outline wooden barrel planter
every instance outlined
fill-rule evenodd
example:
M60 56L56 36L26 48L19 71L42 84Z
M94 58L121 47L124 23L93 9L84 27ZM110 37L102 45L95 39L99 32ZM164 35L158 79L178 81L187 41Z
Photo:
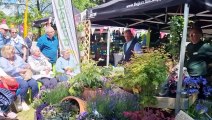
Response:
M94 89L90 88L87 88L85 87L82 94L82 98L87 101L91 99L95 99L97 95L101 95L103 93L103 89L101 88Z
M80 114L81 113L86 112L86 109L87 103L83 100L79 98L73 96L69 96L64 98L60 101L62 102L67 101L76 101L74 102L78 103L79 109Z

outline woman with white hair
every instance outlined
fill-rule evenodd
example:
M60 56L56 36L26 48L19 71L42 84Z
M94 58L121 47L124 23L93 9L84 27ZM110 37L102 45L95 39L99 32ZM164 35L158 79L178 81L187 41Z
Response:
M58 77L60 81L65 81L69 79L67 78L77 75L80 71L80 67L81 66L77 65L77 63L73 54L72 55L69 49L66 49L61 51L62 57L58 58L56 62L56 72L60 74Z
M29 64L28 64L19 56L15 54L15 49L13 46L9 45L5 45L1 50L1 53L2 57L0 57L0 66L4 71L5 72L12 77L14 77L19 84L19 90L21 98L23 110L27 111L28 109L29 111L29 106L26 104L25 99L27 94L28 88L31 88L33 98L36 97L36 96L38 92L39 91L37 82L33 79L34 78L29 77L26 79L22 76L28 74L28 72L27 71L31 69ZM26 75L29 76L31 75Z
M32 77L37 80L39 80L43 84L42 88L50 89L54 88L57 84L57 80L53 77L53 74L51 70L52 68L52 66L50 62L48 62L48 59L41 53L39 48L36 46L32 46L30 51L31 53L31 54L28 58L28 63L30 64L33 74L33 76Z

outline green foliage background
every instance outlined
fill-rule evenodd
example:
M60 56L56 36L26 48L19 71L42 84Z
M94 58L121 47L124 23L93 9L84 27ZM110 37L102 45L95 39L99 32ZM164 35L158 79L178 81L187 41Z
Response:
M170 54L171 54L172 58L176 59L177 60L179 59L180 49L182 34L184 22L183 16L174 16L171 18L170 25L170 35L168 39L169 39L169 42L164 46L166 47L166 51Z

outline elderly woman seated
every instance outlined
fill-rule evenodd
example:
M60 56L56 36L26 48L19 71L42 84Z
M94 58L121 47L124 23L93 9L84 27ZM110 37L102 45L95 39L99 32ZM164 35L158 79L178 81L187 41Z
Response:
M29 108L27 104L25 102L25 98L27 94L28 88L30 87L32 91L32 97L35 97L37 94L39 90L38 91L38 86L37 82L33 79L29 77L29 79L24 79L23 75L27 73L28 70L30 70L30 65L26 63L25 62L20 56L16 55L15 54L15 50L13 46L9 45L5 45L1 50L1 53L2 57L0 59L0 66L6 73L12 77L16 78L16 80L19 84L20 95L21 97L23 110L29 110Z
M63 50L61 51L62 57L58 58L56 62L56 72L60 74L57 76L60 81L65 81L69 79L69 77L72 77L78 74L79 72L80 74L80 66L78 65L74 55L70 54L70 50L68 49Z
M36 46L32 46L30 52L31 52L31 56L28 57L28 62L30 65L33 72L33 76L32 77L37 80L38 80L43 84L42 88L50 89L54 88L57 84L57 81L54 77L53 79L53 74L51 70L52 68L52 66L50 62L48 62L48 59L41 53L39 48Z
M5 96L1 94L0 95L0 119L6 119L6 117L12 119L16 118L17 116L17 114L13 112L9 109L11 106L12 105L7 103L12 102L15 100L13 99L7 99L8 96L9 97L14 98L14 95L16 91L17 90L19 85L18 85L17 81L13 78L9 76L4 72L2 68L0 68L0 93L4 92L5 93L6 91L7 95ZM7 100L5 101L6 98Z

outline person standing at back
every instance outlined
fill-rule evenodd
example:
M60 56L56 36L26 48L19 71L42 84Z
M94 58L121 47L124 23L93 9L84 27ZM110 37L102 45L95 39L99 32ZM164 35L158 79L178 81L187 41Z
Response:
M5 24L1 24L0 27L0 51L1 51L2 47L7 43L7 39L4 37L6 37L8 32L9 32L9 27ZM0 56L1 56L1 52L0 52Z
M55 35L55 31L51 26L47 26L45 30L46 34L45 34L38 39L37 45L42 53L43 53L43 55L49 59L49 61L52 65L56 63L57 58L57 54L59 46L59 42L57 38L53 35Z
M185 67L187 67L187 69L189 76L194 77L194 78L202 76L202 77L206 78L209 85L212 85L212 65L211 67L212 61L212 46L210 43L206 43L203 41L201 39L203 35L203 33L200 27L196 26L192 26L194 27L190 29L189 35L190 39L190 43L187 45L186 50ZM199 98L204 98L203 92L203 88L201 84L200 85Z
M128 62L126 61L130 61L130 59L133 54L133 52L136 53L140 54L141 52L141 45L134 37L131 31L132 30L127 30L125 31L124 32L124 37L126 41L126 42L123 47L124 55L123 61Z
M205 43L205 42L201 40L202 34L202 30L198 27L194 27L190 30L189 34L191 43L188 44L186 48L186 55L185 66L187 67L189 75L192 76L196 77L201 76L207 76L212 74L212 72L209 65L210 64L212 63L212 47L210 43Z
M26 38L25 37L25 41L29 49L31 49L32 44L32 40L33 34L32 32L28 32L28 34Z

